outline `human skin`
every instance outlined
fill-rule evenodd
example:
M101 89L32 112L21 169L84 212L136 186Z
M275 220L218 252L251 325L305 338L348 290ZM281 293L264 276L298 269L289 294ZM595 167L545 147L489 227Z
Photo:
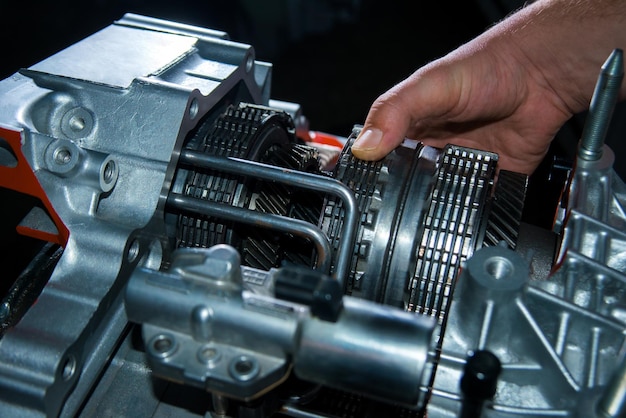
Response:
M428 145L442 147L449 143L499 153L499 168L530 174L535 170L547 152L551 141L564 123L575 114L588 108L602 64L615 48L626 49L626 0L539 0L509 16L466 44L417 70L409 77L383 94L372 104L361 133L351 148L357 159L378 160L390 152L406 138L417 139ZM626 86L622 85L620 99L626 98Z

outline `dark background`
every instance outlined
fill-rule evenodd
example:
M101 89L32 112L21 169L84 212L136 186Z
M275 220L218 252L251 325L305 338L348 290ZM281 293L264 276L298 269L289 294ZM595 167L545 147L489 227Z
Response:
M0 62L0 79L6 78L21 68L29 66L109 25L128 12L226 31L231 39L253 45L259 60L271 62L274 66L272 82L272 98L300 103L312 129L347 136L354 124L363 122L370 105L376 97L426 63L443 55L477 35L524 4L524 0L444 0L440 1L328 0L94 0L23 1L18 3L0 0L0 36L3 58ZM571 160L584 123L584 113L568 122L553 144L553 153ZM606 142L620 155L626 155L626 104L619 104ZM618 163L614 166L622 179L626 178L626 164Z
M21 68L30 66L121 18L126 11L226 31L233 40L248 43L255 47L257 59L274 63L272 98L301 103L313 129L347 136L354 123L362 123L370 104L377 96L408 75L419 66L442 55L481 32L494 20L503 16L519 2L498 0L437 1L433 2L362 0L215 0L211 1L117 0L78 1L74 0L8 2L3 0L0 9L3 20L0 31L3 51L0 78L5 78Z

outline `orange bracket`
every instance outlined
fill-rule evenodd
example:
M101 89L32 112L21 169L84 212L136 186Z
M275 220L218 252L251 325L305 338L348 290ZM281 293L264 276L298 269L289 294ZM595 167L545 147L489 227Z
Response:
M57 231L56 233L44 231L26 226L20 225L16 227L17 232L23 235L59 244L65 246L69 237L69 231L58 215L55 210L25 157L22 152L23 130L14 130L0 127L0 146L8 144L16 161L16 164L4 165L0 165L0 186L12 190L38 198L42 203L55 226Z

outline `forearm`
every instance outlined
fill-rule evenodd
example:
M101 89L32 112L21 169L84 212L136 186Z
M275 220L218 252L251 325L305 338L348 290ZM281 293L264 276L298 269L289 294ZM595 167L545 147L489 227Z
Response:
M560 97L571 113L577 113L588 107L600 68L613 49L618 48L626 50L626 2L622 0L539 0L516 13L492 29L500 36L494 37L494 42L511 42L517 50L535 71L539 71L548 84ZM626 98L626 83L621 90L621 99Z

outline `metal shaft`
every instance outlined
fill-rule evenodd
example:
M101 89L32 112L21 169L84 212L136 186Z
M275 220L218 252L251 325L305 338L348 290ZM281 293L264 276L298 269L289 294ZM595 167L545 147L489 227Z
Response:
M210 415L215 418L225 418L228 411L228 407L229 403L228 399L224 396L213 393L212 397L213 411L215 412Z
M179 159L179 163L190 165L194 167L202 167L218 171L278 182L291 186L328 193L340 198L344 206L345 212L345 218L342 228L342 232L333 277L337 278L343 284L350 271L350 262L353 254L355 238L359 221L358 204L352 191L340 181L322 176L235 158L215 156L187 150L182 150Z
M273 229L289 233L307 239L314 244L317 254L317 268L327 274L330 268L332 250L325 234L317 227L307 222L278 215L264 213L218 203L177 194L170 194L167 199L167 207L174 210L207 215L256 226L267 229Z
M623 417L626 413L626 357L624 357L621 363L614 373L597 405L597 412L599 417L606 418L616 418Z
M590 107L580 142L578 153L578 158L588 161L595 161L600 159L602 155L602 150L612 115L619 95L624 74L623 51L620 49L615 49L604 63L597 81L593 95L590 103Z

